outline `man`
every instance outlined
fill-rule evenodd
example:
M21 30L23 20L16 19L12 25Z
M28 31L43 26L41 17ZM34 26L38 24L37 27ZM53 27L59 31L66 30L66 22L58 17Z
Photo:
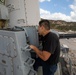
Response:
M57 68L57 64L59 60L60 50L60 45L59 40L56 34L55 34L51 32L50 31L50 24L48 20L43 20L39 22L39 25L38 30L39 34L43 36L42 39L42 46L43 46L42 50L39 50L36 46L30 45L30 48L35 51L39 58L37 58L35 63L34 66L35 70L37 70L39 66L42 66L43 70L43 75L54 75L55 72Z

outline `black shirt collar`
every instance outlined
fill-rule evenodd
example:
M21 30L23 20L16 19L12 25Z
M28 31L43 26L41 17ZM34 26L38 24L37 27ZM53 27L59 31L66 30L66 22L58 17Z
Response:
M45 36L42 37L45 38L52 32L47 33Z

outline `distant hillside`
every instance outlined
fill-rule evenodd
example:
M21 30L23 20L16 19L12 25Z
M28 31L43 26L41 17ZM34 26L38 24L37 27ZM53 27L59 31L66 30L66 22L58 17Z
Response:
M76 22L68 22L61 20L49 20L50 24L51 24L51 28L56 29L63 31L66 31L71 30L76 31Z
M71 26L76 25L76 22L68 22L61 20L49 20L51 24L56 24L62 26L67 26L65 25Z

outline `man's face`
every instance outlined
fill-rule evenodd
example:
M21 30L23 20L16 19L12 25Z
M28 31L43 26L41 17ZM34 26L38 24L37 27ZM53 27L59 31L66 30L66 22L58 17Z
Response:
M43 26L39 26L38 29L39 34L42 35L43 33Z

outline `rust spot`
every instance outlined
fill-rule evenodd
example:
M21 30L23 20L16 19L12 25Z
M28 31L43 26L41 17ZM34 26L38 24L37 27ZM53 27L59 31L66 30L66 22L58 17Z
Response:
M2 63L6 64L6 61L4 60L2 60Z

